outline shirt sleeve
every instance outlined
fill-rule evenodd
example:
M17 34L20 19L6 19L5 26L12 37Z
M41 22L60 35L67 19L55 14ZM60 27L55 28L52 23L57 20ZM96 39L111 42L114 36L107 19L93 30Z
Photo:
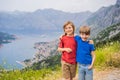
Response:
M59 39L59 43L58 47L63 48L63 42L62 38Z
M77 34L74 38L75 40L76 41L77 41L79 37Z
M90 44L90 49L91 51L95 51L95 47L94 44Z

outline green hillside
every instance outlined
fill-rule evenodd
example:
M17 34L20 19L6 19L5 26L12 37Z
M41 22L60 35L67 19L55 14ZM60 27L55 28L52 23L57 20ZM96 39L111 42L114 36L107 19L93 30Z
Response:
M98 33L97 37L94 38L94 39L96 46L99 46L107 43L116 41L120 41L120 23L116 24L115 24L109 27L108 27L99 33Z

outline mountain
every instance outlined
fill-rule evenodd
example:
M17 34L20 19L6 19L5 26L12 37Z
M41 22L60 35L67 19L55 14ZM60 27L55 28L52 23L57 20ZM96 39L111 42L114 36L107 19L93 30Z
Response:
M56 32L63 32L62 27L64 23L64 22L69 20L73 22L74 22L75 25L77 29L76 28L77 33L79 29L79 26L83 25L87 25L91 27L92 28L91 35L93 37L97 35L101 30L105 29L105 28L118 23L120 22L120 0L117 0L115 5L112 5L108 7L103 7L96 11L97 12L92 13L88 11L84 12L77 13L73 13L65 12L57 10L51 9L39 9L33 12L22 12L18 11L10 12L0 12L0 30L3 31L12 33L31 34L45 33Z
M101 8L90 16L89 17L86 21L81 24L83 25L85 24L91 26L92 28L92 35L95 35L99 32L107 27L112 26L110 25L116 24L120 22L120 0L117 0L116 4L114 5L112 5L108 7L103 7Z
M21 12L17 11L11 12L0 12L0 30L8 32L17 33L39 33L55 31L63 31L62 28L62 27L64 23L64 22L69 20L73 21L76 26L78 26L84 21L91 15L91 12L86 12L76 13L72 13L64 12L56 10L50 9L46 9L40 10L40 9L33 12Z
M108 42L120 41L120 23L113 25L108 27L100 32L99 33L97 36L97 37L94 38L96 44L99 45L100 44L104 44Z

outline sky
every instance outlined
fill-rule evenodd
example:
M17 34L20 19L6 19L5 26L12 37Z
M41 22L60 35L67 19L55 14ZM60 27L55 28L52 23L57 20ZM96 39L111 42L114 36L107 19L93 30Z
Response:
M16 11L16 10L20 11L33 12L39 9L47 9L51 8L56 10L60 10L66 12L70 12L74 13L79 12L89 11L94 12L98 10L100 8L104 6L105 7L109 7L107 6L113 5L115 4L117 0L0 0L0 11Z

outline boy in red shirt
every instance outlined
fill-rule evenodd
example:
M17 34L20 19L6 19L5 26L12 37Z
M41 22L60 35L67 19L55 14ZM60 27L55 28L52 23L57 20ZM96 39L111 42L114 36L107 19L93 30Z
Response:
M59 47L58 46L58 51L61 51L62 53L61 62L62 66L62 70L63 78L66 80L73 80L75 78L76 74L76 50L77 44L74 38L74 34L75 28L74 24L71 22L69 21L65 23L63 27L65 34L60 40Z

